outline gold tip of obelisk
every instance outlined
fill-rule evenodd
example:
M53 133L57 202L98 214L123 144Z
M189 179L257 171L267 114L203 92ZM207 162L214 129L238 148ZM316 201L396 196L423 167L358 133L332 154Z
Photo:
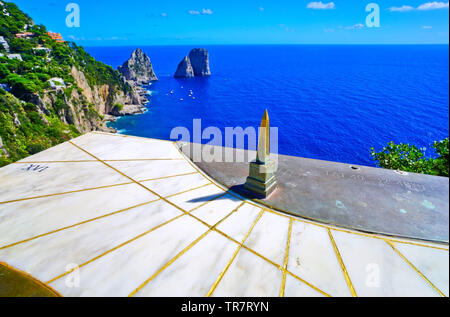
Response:
M260 132L258 145L257 150L257 161L264 163L269 159L270 151L270 126L268 112L266 108L264 115L262 119Z
M262 119L261 126L261 127L265 128L269 128L269 118L268 111L266 108L264 115Z

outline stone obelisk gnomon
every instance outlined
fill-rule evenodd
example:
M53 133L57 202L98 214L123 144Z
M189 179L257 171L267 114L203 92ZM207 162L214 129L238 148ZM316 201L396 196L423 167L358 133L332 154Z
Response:
M264 198L268 197L278 187L275 175L276 162L270 159L270 124L267 110L266 110L263 117L259 134L259 139L257 151L257 157L255 162L250 163L250 174L244 187L248 191L257 197Z

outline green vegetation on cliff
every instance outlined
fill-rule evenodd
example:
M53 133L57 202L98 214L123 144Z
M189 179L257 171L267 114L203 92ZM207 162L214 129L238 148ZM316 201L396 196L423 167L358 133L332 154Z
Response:
M0 14L0 35L8 43L9 51L0 43L0 115L0 167L23 158L80 135L79 126L83 122L89 127L97 127L102 124L103 114L98 112L98 107L88 102L72 74L74 68L82 72L90 89L108 85L108 97L113 103L113 95L119 92L128 93L131 89L119 73L111 67L95 60L81 47L71 42L58 42L52 39L43 25L35 25L31 18L12 3L3 2L0 8L10 14ZM28 32L33 34L25 38L17 38L16 33Z
M8 40L14 39L16 33L20 32L24 29L25 25L30 23L31 19L28 15L22 12L15 4L2 1L4 4L5 8L9 15L5 15L0 16L0 36L4 36Z
M41 114L38 113L34 104L23 102L1 89L0 90L0 135L2 139L4 150L0 149L0 167L41 151L77 136L81 135L73 125L63 124L55 113L48 116L44 115L44 120Z
M372 155L376 162L377 161L379 166L384 168L409 172L450 177L449 176L449 138L447 138L442 141L434 143L432 147L436 153L436 157L426 157L424 151L413 145L405 144L394 144L394 142L390 142L381 152L376 152L372 147Z

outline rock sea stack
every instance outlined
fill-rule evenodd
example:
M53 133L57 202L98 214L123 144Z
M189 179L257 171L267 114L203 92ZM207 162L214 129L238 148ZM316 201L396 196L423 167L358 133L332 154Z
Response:
M140 49L136 49L132 54L129 60L126 61L123 65L118 68L118 71L123 75L126 80L131 81L139 85L147 84L152 81L157 81L158 79L153 69L152 64L149 57Z
M195 76L195 74L190 60L188 56L186 56L180 63L174 76L177 78L191 78Z
M179 65L174 77L181 78L202 77L206 76L210 76L211 74L209 63L209 54L207 50L202 48L194 48L189 54L189 56L184 57L184 58Z

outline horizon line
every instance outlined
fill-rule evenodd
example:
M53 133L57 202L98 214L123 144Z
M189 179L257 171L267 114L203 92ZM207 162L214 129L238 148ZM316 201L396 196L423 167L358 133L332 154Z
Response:
M69 42L74 42L77 46L94 47L123 47L140 46L144 47L155 46L217 46L439 46L449 46L449 43L253 43L243 44L239 43L217 44L165 44L133 44L113 45L109 44L101 45L79 44L73 41L66 41Z

